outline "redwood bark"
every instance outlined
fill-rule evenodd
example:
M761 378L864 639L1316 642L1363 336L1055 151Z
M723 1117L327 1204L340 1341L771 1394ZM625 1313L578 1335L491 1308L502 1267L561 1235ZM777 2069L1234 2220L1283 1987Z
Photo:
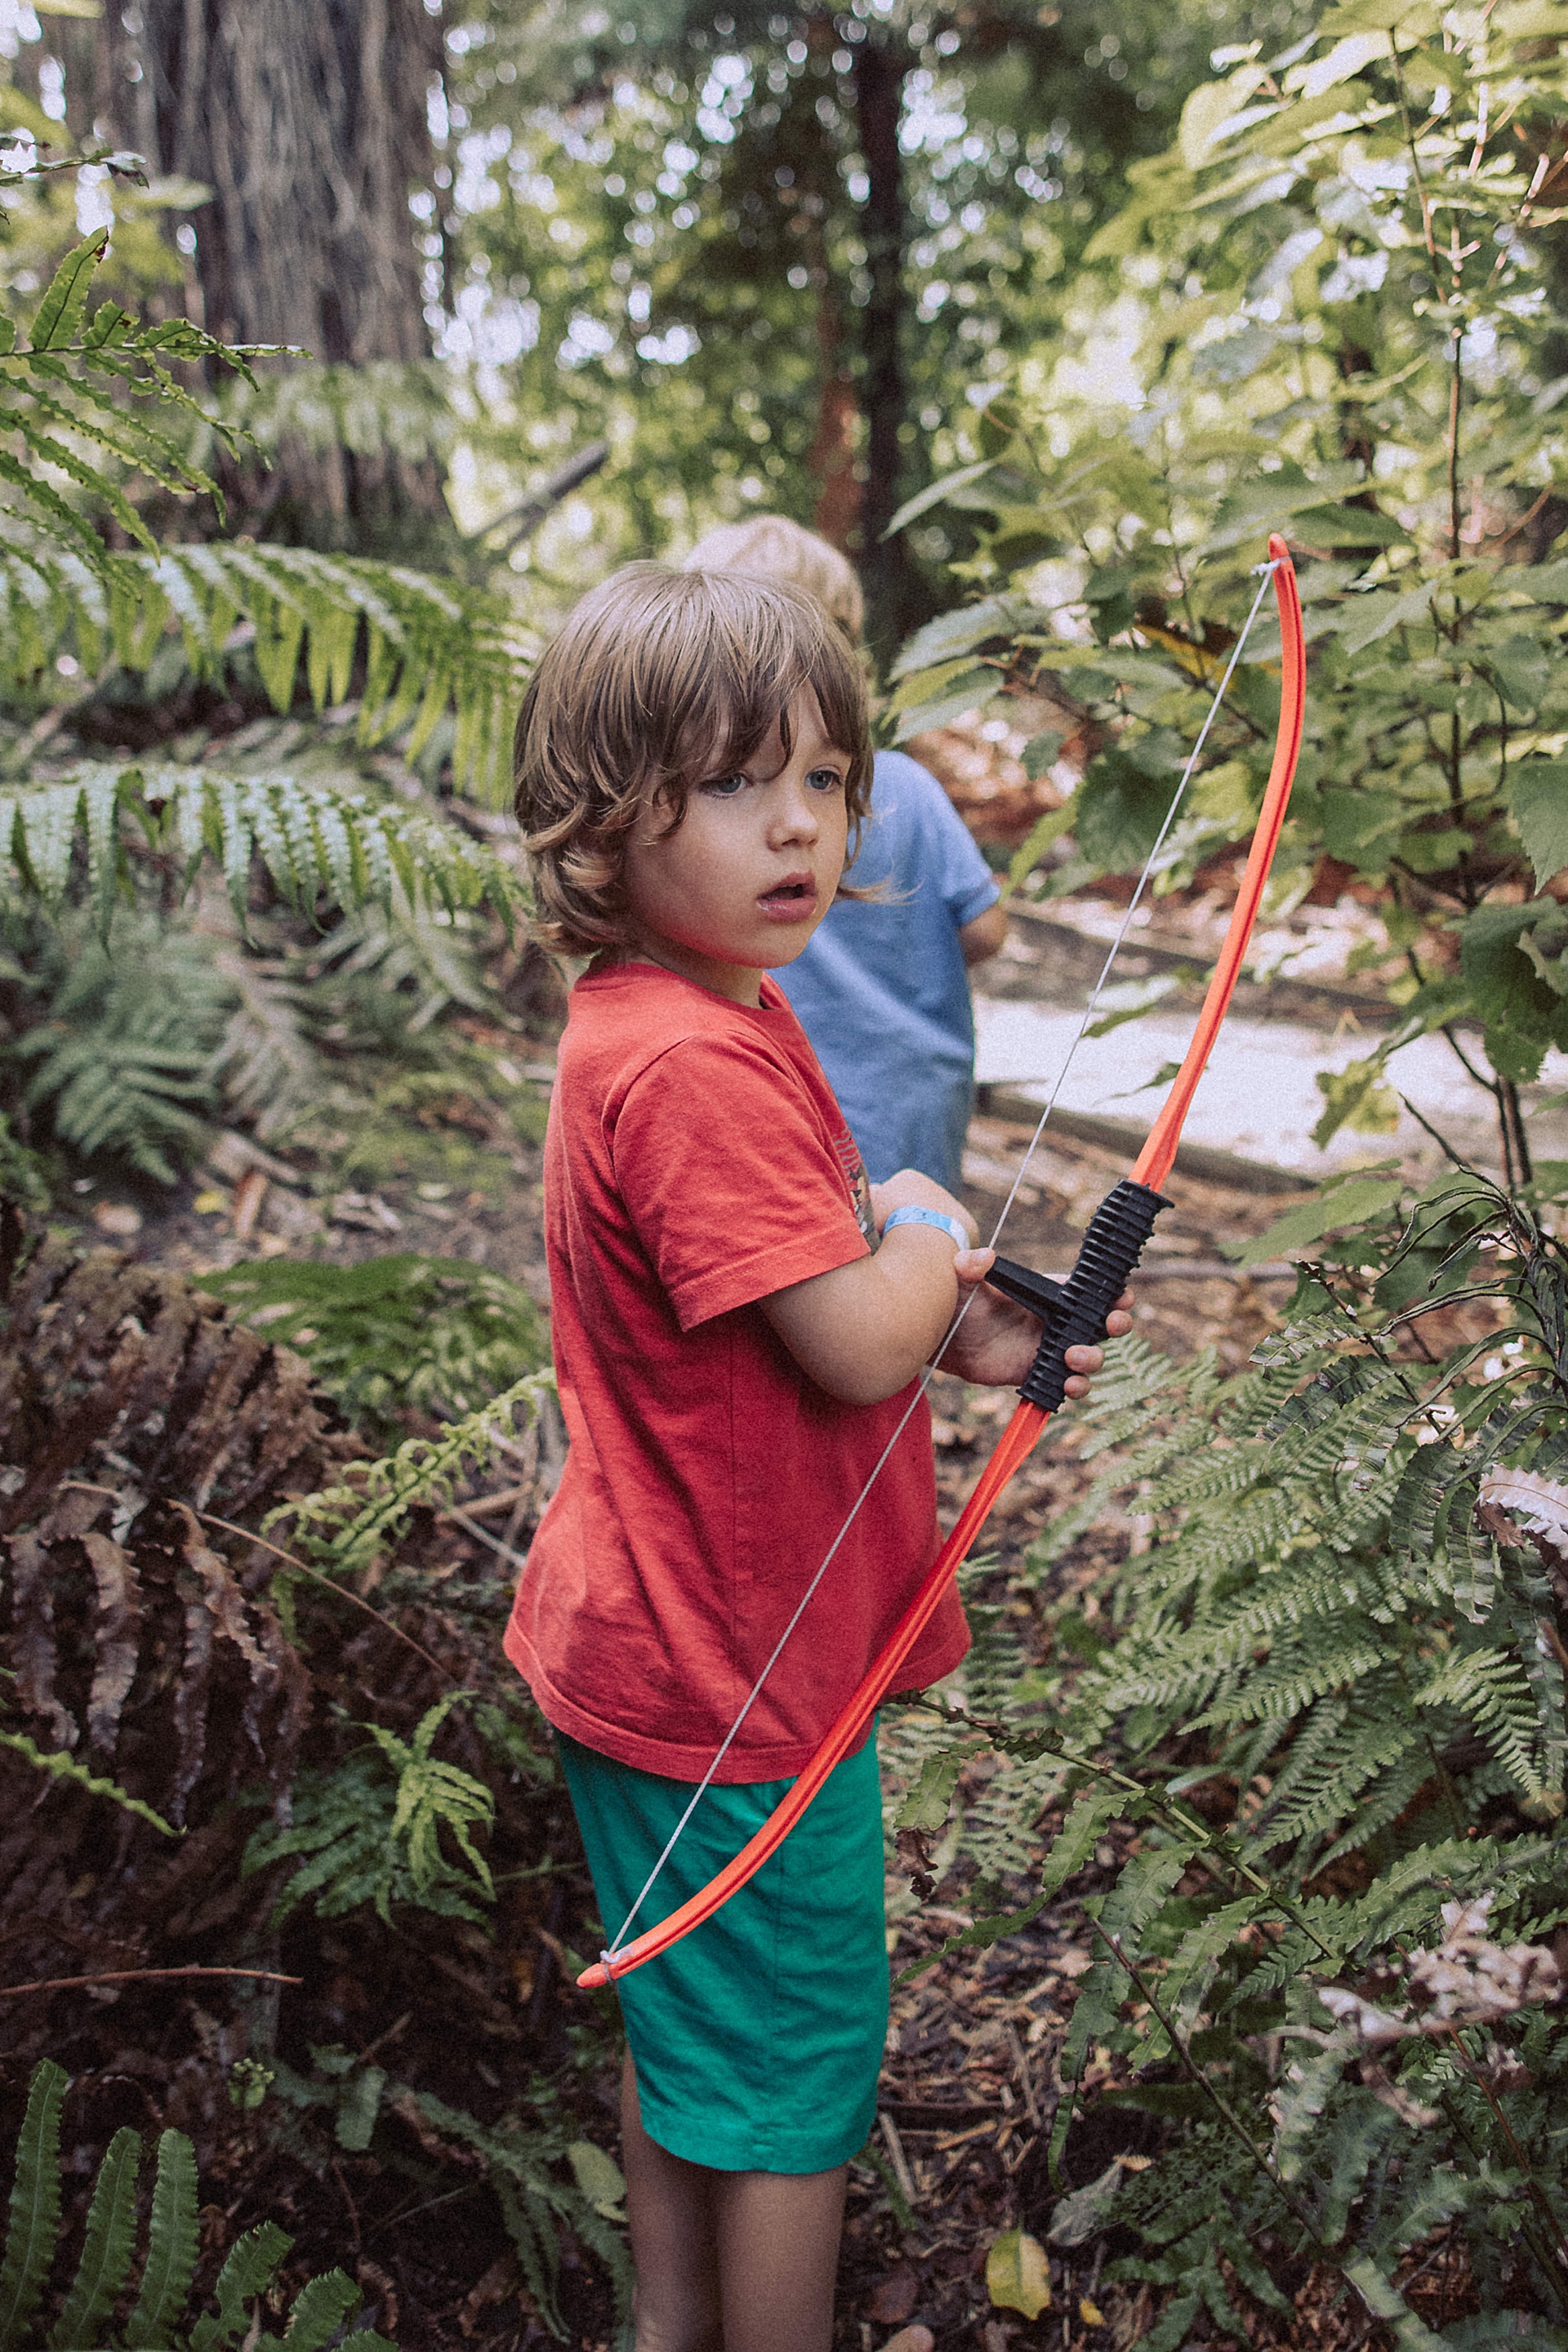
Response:
M439 30L420 0L142 0L140 52L161 169L207 184L213 199L192 216L205 327L227 341L293 344L329 362L417 362L429 356L409 192L431 175L426 95L441 62ZM441 496L433 467L383 457L285 449L268 481L275 499L306 521L321 508L363 521L394 511L438 512Z
M910 58L907 44L870 28L855 54L856 124L869 185L861 217L869 283L867 301L860 312L860 403L867 423L867 471L860 509L861 571L869 605L872 635L881 646L896 646L923 616L919 579L901 536L886 541L883 535L900 501L902 447L899 434L909 403L903 348L907 303L904 262L908 221L899 135L903 78Z

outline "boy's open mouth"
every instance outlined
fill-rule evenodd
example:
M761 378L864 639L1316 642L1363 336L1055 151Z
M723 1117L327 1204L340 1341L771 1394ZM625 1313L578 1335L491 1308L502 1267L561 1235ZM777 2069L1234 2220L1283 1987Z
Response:
M760 894L758 903L764 911L784 914L799 914L810 910L816 904L816 891L814 880L808 876L792 876L773 886L765 893Z

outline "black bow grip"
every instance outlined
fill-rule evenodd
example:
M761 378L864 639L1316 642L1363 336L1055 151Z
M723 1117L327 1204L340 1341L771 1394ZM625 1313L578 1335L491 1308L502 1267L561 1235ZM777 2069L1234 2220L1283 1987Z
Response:
M1026 1402L1054 1413L1066 1396L1066 1350L1076 1344L1097 1345L1104 1338L1106 1321L1135 1267L1159 1213L1172 1202L1151 1188L1124 1178L1101 1202L1088 1227L1074 1267L1065 1286L1012 1261L998 1256L986 1278L989 1284L1040 1318L1043 1329L1039 1349L1018 1394Z

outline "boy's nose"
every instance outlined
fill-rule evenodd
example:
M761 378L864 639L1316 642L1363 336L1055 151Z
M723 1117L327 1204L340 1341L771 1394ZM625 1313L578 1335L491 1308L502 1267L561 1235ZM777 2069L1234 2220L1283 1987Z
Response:
M783 840L815 841L819 830L818 812L803 788L785 792L774 814L773 829L776 838Z

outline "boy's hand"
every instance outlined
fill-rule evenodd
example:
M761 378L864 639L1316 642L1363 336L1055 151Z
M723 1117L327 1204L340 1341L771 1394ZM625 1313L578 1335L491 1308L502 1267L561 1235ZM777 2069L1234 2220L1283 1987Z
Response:
M995 1255L991 1249L976 1248L957 1254L954 1269L959 1280L961 1300L971 1298L962 1324L939 1361L941 1370L973 1383L1017 1387L1025 1379L1039 1345L1041 1325L1034 1316L984 1284ZM1067 1350L1067 1396L1080 1400L1089 1393L1090 1378L1103 1368L1102 1348L1080 1345ZM1132 1292L1125 1291L1106 1321L1108 1337L1121 1337L1131 1329Z

